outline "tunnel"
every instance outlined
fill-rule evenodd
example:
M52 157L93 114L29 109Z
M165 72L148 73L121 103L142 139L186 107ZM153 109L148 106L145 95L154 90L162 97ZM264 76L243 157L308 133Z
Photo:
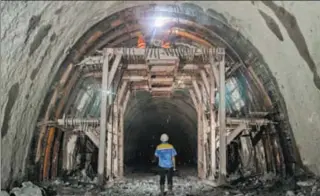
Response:
M154 166L152 162L157 145L161 143L160 138L161 134L166 133L169 137L170 143L172 143L179 154L177 157L177 165L182 166L187 166L191 167L196 165L197 133L196 123L197 124L196 112L187 96L182 92L176 92L172 98L153 98L145 92L139 92L134 99L133 97L133 102L140 102L131 104L139 104L139 107L129 108L127 115L132 117L125 124L125 143L129 147L125 147L125 160L127 160L129 165L135 165L136 162L145 165Z
M225 49L226 81L226 115L230 118L251 118L255 115L262 116L272 123L265 126L250 126L250 132L241 137L236 137L227 148L228 174L240 169L241 164L253 150L257 159L242 167L255 173L272 171L280 175L293 175L298 168L316 175L320 173L318 152L320 124L320 75L319 40L320 18L319 14L320 4L316 2L266 2L262 1L234 2L209 2L201 1L179 2L151 2L147 1L127 2L1 2L1 97L0 102L1 118L1 189L10 189L25 180L41 181L52 180L73 170L76 158L66 162L68 155L90 154L91 164L96 174L98 154L97 141L82 133L80 129L90 129L84 126L79 128L57 125L58 120L67 118L95 120L101 118L101 74L79 66L87 57L99 57L105 48L135 48L141 31L147 46L156 47L164 40L170 42L172 48L205 48L220 47ZM124 167L147 168L157 165L153 162L155 148L160 142L160 135L167 132L170 141L178 151L177 166L198 167L198 119L197 110L185 83L178 83L170 96L154 96L145 90L133 88L142 84L127 84L131 90L126 109L123 113L123 135ZM122 71L128 69L125 60L114 76L113 89L117 89L124 76ZM163 25L159 25L154 21L158 18L168 21ZM215 108L219 108L219 94L215 98ZM189 71L189 75L199 81L193 71ZM111 93L114 98L118 95L116 91ZM139 75L139 71L131 71Z

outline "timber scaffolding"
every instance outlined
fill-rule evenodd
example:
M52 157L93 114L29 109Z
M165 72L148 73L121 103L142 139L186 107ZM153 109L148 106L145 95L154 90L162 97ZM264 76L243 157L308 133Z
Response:
M98 166L98 184L103 184L105 180L111 181L124 175L124 170L124 126L124 115L131 93L137 90L149 91L153 97L170 97L175 89L183 88L188 90L197 113L198 122L197 133L198 143L197 148L198 177L202 179L217 180L221 184L226 183L227 167L227 145L241 134L246 134L255 126L265 126L273 123L260 115L254 118L239 119L226 117L225 86L225 79L232 67L226 67L225 60L225 48L195 49L131 48L106 48L98 55L88 57L76 65L80 70L84 77L95 77L102 78L101 92L101 112L100 119L86 119L64 118L53 122L59 126L75 130L82 130L99 149ZM219 93L219 108L215 108L215 96ZM117 80L115 75L120 75ZM209 111L208 115L205 111Z

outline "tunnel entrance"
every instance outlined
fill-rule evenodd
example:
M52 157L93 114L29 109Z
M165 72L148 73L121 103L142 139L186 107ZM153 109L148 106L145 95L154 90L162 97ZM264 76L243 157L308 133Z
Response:
M132 109L129 105L127 117L136 110L139 110L139 115L133 117L129 120L125 122L125 129L124 134L125 140L125 144L124 148L125 154L124 160L128 170L124 173L137 172L144 172L155 173L157 170L157 161L154 155L156 147L160 144L160 137L162 133L168 134L170 143L174 146L178 154L176 160L177 168L191 169L196 170L197 156L196 152L197 146L197 141L196 112L188 102L188 98L187 100L180 99L182 95L179 96L179 92L175 93L171 98L153 98L145 92L138 92L133 97Z
M61 86L65 86L63 99L52 96L45 120L49 120L55 102L59 103L55 114L56 118L52 124L42 126L38 144L36 162L40 161L41 179L55 178L58 174L59 152L66 152L65 144L61 145L61 140L68 141L67 134L60 132L67 127L68 131L80 131L87 135L95 146L99 147L101 135L100 130L107 130L105 144L105 152L110 155L105 162L104 174L107 179L122 176L122 171L125 167L124 163L129 166L150 168L156 165L150 162L155 147L159 142L160 133L165 132L169 134L170 142L178 149L178 164L197 166L198 176L202 178L213 177L218 171L220 147L219 135L220 123L218 119L220 101L219 92L219 64L221 58L212 59L212 51L219 55L218 47L224 49L225 72L221 73L225 76L225 116L226 146L224 157L225 170L223 174L245 171L249 175L268 172L283 173L288 158L290 141L285 140L289 135L281 129L287 129L285 118L277 118L285 113L271 80L267 78L270 74L261 61L260 68L253 66L252 59L261 60L258 52L236 31L230 27L222 24L220 20L202 12L194 16L200 10L192 5L183 5L181 10L172 5L146 5L128 8L114 14L90 29L79 41L71 52L68 60L72 59L72 63L66 68L62 69ZM69 154L60 159L62 169L74 169L67 166ZM159 16L166 21L154 31L155 21ZM80 88L78 84L88 80L93 81L94 85L85 85ZM43 138L46 143L46 151L41 150ZM111 49L112 55L106 56L105 48ZM161 62L161 56L170 57ZM105 72L108 74L108 79L103 80ZM61 93L58 88L52 95ZM50 127L49 133L44 133L47 127ZM145 40L140 43L141 33ZM107 123L102 123L101 118L106 119ZM114 135L119 135L120 139L115 139ZM109 67L104 68L106 61ZM272 100L277 100L274 106ZM83 59L85 53L88 57ZM76 90L71 90L74 85ZM57 123L61 127L55 127ZM245 53L250 50L250 54Z

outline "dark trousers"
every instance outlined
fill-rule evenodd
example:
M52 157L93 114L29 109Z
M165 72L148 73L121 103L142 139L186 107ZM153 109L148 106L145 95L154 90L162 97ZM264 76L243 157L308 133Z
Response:
M173 168L167 168L169 169L164 168L160 168L160 185L164 185L165 184L165 180L167 177L167 181L168 185L171 185L172 187L173 183Z

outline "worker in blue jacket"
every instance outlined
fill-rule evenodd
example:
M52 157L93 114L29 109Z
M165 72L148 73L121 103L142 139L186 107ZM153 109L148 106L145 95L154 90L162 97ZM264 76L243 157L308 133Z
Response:
M172 145L168 143L169 138L167 134L162 134L160 138L160 139L162 143L158 145L155 152L155 156L159 159L158 161L158 165L160 168L160 187L161 195L164 195L165 184L165 180L167 177L168 191L169 194L173 194L172 190L173 188L173 174L176 169L175 157L177 153L175 149Z

